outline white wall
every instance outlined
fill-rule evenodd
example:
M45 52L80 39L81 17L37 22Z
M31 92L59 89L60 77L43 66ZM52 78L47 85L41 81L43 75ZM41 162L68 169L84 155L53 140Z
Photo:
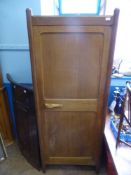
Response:
M121 59L126 60L121 64L125 64L124 67L125 65L127 70L128 66L131 66L131 0L107 0L107 7L106 14L113 14L114 7L115 8L119 8L120 10L119 22L118 27L117 37L116 42L116 46L114 58L116 61L116 63L118 59Z

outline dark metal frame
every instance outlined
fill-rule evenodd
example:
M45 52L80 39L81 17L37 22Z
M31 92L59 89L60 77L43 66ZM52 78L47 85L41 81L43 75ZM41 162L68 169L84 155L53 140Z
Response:
M126 93L125 98L122 105L122 111L120 117L120 121L118 131L117 141L116 144L116 148L118 147L119 143L123 143L128 146L131 147L131 143L129 143L120 139L121 130L122 128L123 122L125 119L128 124L130 128L131 126L131 81L127 81L126 84ZM124 113L128 110L128 114Z

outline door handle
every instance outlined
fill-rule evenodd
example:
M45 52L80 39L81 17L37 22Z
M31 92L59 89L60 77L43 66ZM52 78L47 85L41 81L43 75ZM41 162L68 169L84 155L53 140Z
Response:
M45 107L49 109L55 108L59 108L63 107L63 104L59 104L51 103L45 103Z

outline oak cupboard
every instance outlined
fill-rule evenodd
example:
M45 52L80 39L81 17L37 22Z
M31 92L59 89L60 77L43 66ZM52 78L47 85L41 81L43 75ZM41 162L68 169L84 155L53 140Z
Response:
M115 10L113 16L89 17L85 16L65 17L56 17L32 16L30 9L27 9L27 21L30 51L35 99L39 132L40 145L43 171L46 165L51 164L64 164L87 165L91 165L95 166L97 170L99 169L100 157L106 108L113 58L114 47L119 11L118 9Z

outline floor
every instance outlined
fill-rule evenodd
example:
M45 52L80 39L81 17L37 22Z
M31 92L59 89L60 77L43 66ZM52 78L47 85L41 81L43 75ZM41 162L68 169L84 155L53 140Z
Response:
M4 161L0 163L0 175L43 175L43 172L37 170L32 167L24 158L21 154L16 144L9 146L7 150L8 154L8 158ZM95 171L90 168L90 169L85 166L48 166L45 175L96 175ZM106 175L105 171L106 170L102 169L99 175Z

